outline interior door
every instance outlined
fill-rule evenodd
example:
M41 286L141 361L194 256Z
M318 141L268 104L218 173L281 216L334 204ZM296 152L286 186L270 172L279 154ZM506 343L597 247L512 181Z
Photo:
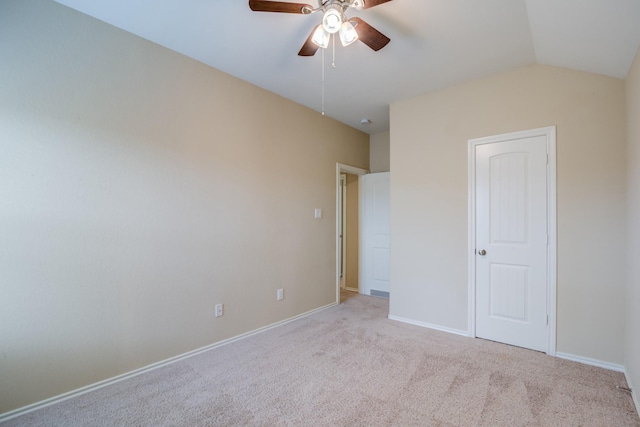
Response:
M549 341L547 283L548 219L547 194L547 141L543 135L477 145L475 158L476 232L476 336L505 343L541 351L547 351Z
M362 293L377 296L389 296L390 288L390 202L390 172L368 174L361 177L361 187L363 204L362 215L362 248L363 252Z

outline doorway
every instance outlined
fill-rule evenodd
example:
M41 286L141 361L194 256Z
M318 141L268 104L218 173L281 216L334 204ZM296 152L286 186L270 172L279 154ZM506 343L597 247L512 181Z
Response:
M340 292L342 288L348 291L358 291L360 278L360 249L359 245L360 235L359 231L360 225L360 209L361 199L359 186L361 177L369 172L367 170L338 163L336 169L336 301L340 304Z
M360 215L359 212L359 176L354 174L341 173L340 178L340 194L339 198L340 204L338 211L339 214L337 219L338 227L339 251L338 255L339 261L339 266L340 288L352 292L359 292L359 245L360 241L359 230Z
M556 284L556 193L555 126L527 131L469 140L469 328L472 336L555 354Z

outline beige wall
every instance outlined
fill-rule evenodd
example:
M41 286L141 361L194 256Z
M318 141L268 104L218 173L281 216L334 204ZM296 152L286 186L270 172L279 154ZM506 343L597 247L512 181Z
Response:
M358 218L359 212L359 199L358 195L359 189L359 181L357 175L347 174L346 209L347 213L346 218L346 265L345 284L347 288L358 289L359 277L359 232L358 228L359 224Z
M624 82L617 79L546 66L531 66L392 104L391 109L391 164L394 174L391 184L391 315L462 331L467 331L467 143L469 139L553 125L557 125L558 262L557 351L617 364L623 363L624 323L625 162L625 119Z
M368 135L190 59L49 1L3 0L0 6L0 260L0 413L139 368L335 302L335 216L327 214L320 220L314 219L314 207L335 213L335 168L337 162L368 169ZM214 304L225 303L225 316L214 319ZM285 288L285 301L276 301L276 288Z
M626 316L625 366L627 371L627 378L634 391L634 396L638 410L640 410L640 291L640 271L638 267L638 260L640 260L640 49L628 75L626 88L628 144L627 158L628 170L627 178L628 188L628 234Z
M390 172L390 132L388 131L370 135L370 173L385 172Z

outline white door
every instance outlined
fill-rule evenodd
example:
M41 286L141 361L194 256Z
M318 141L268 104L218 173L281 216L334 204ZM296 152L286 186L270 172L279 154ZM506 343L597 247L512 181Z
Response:
M476 270L476 336L487 339L545 352L549 350L547 253L548 247L547 165L548 159L547 138L541 135L490 143L475 145L476 245L475 254Z
M362 233L362 280L361 293L378 296L388 296L390 289L390 244L390 172L378 173L368 174L361 177L362 223L361 227Z

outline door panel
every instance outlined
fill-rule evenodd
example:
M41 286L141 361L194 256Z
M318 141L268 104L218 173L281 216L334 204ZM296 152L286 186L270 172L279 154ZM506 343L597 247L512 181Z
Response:
M527 322L528 318L529 274L529 266L523 266L496 264L491 264L489 289L490 299L489 313L491 317Z
M390 174L387 172L370 174L361 177L363 200L362 226L363 234L362 239L364 260L363 265L363 280L362 292L368 295L373 291L390 292L390 253L389 249L390 235Z
M488 339L542 351L548 350L547 299L547 144L544 135L508 141L476 145L476 336Z
M512 244L526 244L528 227L527 222L528 201L529 193L527 170L529 159L529 153L509 153L507 154L495 155L490 158L490 195L491 241L495 243Z

